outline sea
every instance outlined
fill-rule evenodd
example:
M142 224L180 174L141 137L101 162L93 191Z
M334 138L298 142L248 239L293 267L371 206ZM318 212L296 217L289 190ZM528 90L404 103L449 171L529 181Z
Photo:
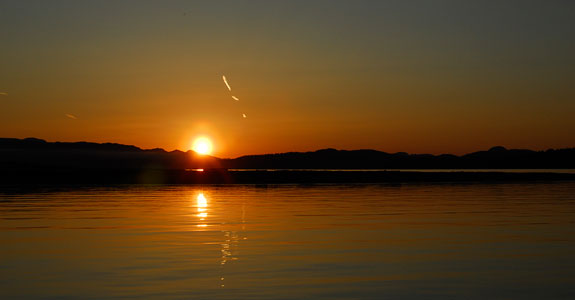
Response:
M289 185L125 185L101 186L0 186L0 299L575 299L575 181L559 182L503 183L481 183Z

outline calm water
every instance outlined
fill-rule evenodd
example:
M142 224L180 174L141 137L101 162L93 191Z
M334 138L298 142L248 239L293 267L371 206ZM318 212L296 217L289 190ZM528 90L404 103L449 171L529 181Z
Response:
M389 171L412 172L494 172L517 173L564 173L571 174L575 173L575 169L230 169L230 171L243 171L247 172L254 171L305 171L309 172L318 171L324 172L326 171L349 172L365 172L370 171L374 172ZM188 169L191 170L201 170L199 169Z
M234 299L251 298L274 299L404 299L408 298L507 299L575 299L575 182L542 184L399 185L267 186L127 186L62 190L48 188L30 193L4 188L0 196L0 298L129 298Z

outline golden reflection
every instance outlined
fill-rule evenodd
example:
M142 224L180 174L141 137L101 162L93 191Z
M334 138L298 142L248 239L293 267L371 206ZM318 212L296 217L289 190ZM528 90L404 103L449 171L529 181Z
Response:
M197 197L197 203L198 209L204 209L208 206L206 197L204 195L202 192L200 192Z
M239 230L231 230L222 226L224 228L216 229L218 223L214 223L218 220L217 216L212 222L213 230L220 231L223 233L223 239L220 243L220 258L219 262L220 266L219 283L221 288L228 286L224 283L229 280L229 276L226 276L226 266L238 260L240 242L247 239L247 237L243 236L246 229L246 207L245 203L242 203L241 208L237 210L231 208L226 212L231 214L238 213L237 217L238 219ZM198 191L195 197L195 205L197 221L196 227L203 228L208 227L207 220L209 209L209 194L206 196L203 191Z
M198 213L197 215L200 219L200 221L204 221L207 217L208 215L207 210L208 204L207 199L204 195L203 192L200 192L197 197L196 200L196 204ZM199 224L196 226L201 227L207 227L207 224Z

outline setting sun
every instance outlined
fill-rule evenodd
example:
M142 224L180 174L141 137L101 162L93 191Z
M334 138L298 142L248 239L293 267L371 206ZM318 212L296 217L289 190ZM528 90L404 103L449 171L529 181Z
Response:
M211 140L205 137L200 137L196 139L195 139L193 143L192 150L199 154L206 155L211 154L213 149Z

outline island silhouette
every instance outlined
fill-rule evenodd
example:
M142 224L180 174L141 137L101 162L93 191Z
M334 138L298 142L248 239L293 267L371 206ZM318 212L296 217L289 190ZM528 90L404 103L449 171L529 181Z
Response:
M325 149L309 152L294 152L243 156L236 158L221 158L176 150L169 152L159 148L145 150L135 146L112 143L72 142L50 142L35 138L0 138L0 180L4 183L33 184L44 183L73 184L150 183L327 183L438 181L501 181L524 180L575 180L575 174L548 172L478 172L474 171L460 172L447 171L447 169L575 169L575 148L557 149L538 151L523 149L507 149L500 146L459 156L451 154L434 155L430 154L387 153L375 150L347 150ZM419 172L410 170L434 169L434 172Z

